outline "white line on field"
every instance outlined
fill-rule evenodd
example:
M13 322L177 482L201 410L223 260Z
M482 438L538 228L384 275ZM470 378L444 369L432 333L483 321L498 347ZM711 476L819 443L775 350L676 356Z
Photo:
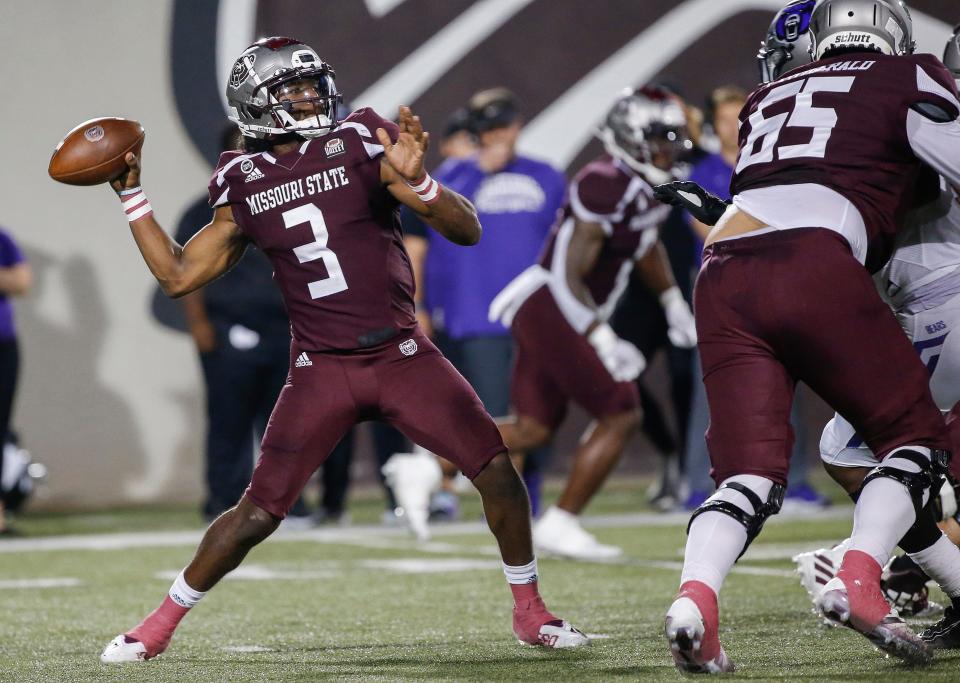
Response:
M202 537L204 530L169 531L59 536L39 538L17 538L0 540L0 554L11 553L75 550L97 551L152 547L195 546ZM357 526L288 531L281 529L270 538L269 543L307 541L351 544L409 540L409 533L405 528L392 528L375 525L355 525ZM591 528L661 527L683 525L690 516L686 513L635 513L589 517L584 518L584 527ZM457 522L432 526L431 531L436 538L461 535L490 534L484 522ZM804 516L803 519L812 521L851 518L852 506L840 506ZM412 539L405 542L405 547L415 549L422 548L428 552L444 552L446 544L438 543L416 544ZM767 524L775 524L798 519L792 515L780 515L769 520Z
M0 580L0 589L25 589L48 588L71 587L81 585L80 579L69 577L61 578L16 579L8 580Z

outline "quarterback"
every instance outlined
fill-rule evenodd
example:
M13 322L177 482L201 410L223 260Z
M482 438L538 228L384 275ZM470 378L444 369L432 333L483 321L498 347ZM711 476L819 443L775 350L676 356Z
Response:
M244 150L224 153L208 187L214 219L185 245L176 244L161 228L140 185L141 160L128 154L129 171L112 185L121 197L133 236L150 270L168 295L176 297L194 291L230 268L251 241L270 258L292 322L291 370L268 424L252 480L239 504L212 522L189 565L177 577L161 605L134 628L116 637L100 655L103 662L136 662L163 653L182 617L215 585L278 527L309 478L348 429L360 420L379 419L397 427L413 441L456 463L481 492L487 521L499 544L506 577L514 596L513 631L522 642L550 647L575 647L589 642L581 632L549 613L539 595L526 492L507 455L497 428L470 387L415 325L411 266L403 248L397 210L403 203L445 237L462 246L477 243L481 231L473 206L459 195L443 188L422 168L429 137L409 108L401 107L398 126L365 108L337 121L334 72L310 47L290 38L277 37L259 40L236 59L227 88L227 100L244 138Z

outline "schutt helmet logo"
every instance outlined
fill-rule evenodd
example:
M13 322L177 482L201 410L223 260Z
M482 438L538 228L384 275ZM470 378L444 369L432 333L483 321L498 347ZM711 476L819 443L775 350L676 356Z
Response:
M411 356L417 352L418 348L416 341L412 339L409 339L399 344L399 349L401 353L405 356Z

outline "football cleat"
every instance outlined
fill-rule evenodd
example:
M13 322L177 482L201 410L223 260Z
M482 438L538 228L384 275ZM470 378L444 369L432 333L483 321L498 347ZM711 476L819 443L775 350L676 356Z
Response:
M442 472L435 456L422 448L413 453L397 453L390 457L382 468L386 483L392 490L398 505L403 510L401 517L405 520L418 540L423 541L429 540L430 536L428 525L430 499L433 492L439 488L442 478Z
M141 642L125 634L122 634L115 637L104 649L100 656L101 663L108 664L118 664L140 662L149 659L145 645Z
M932 655L926 643L913 633L892 608L878 621L866 612L876 612L881 604L885 607L889 607L880 592L878 584L872 591L859 580L853 581L864 594L863 599L865 603L858 611L852 607L847 587L841 577L834 577L824 587L816 603L823 617L837 625L850 628L862 634L881 651L914 664L926 664L932 662Z
M700 608L694 600L698 592L712 591L702 584L698 590L681 590L681 595L672 604L667 613L665 620L664 631L676 668L683 673L703 673L707 674L728 673L735 671L735 667L720 644L716 629L716 622L711 625L712 633L708 633L708 627ZM719 616L715 614L714 623Z
M556 649L582 647L590 644L589 638L567 621L558 619L549 621L541 625L535 635L518 627L516 619L515 619L514 630L519 642L524 645L530 645Z
M942 606L929 600L929 593L927 585L929 577L907 554L892 558L884 569L881 578L881 588L886 598L902 617L932 617L943 610Z
M816 605L816 600L823 588L836 574L848 545L849 538L830 548L824 548L795 555L792 559L796 566L796 571L799 575L801 584L806 591L813 604L813 610L815 614L819 614ZM824 624L831 627L837 625L828 619L822 619Z
M920 634L920 638L932 648L937 649L960 649L960 598L954 598L951 605L945 609L943 617L936 623L927 628Z
M577 516L553 506L551 506L533 526L534 547L541 553L582 560L597 561L613 559L622 555L622 549L615 546L602 544L591 534L583 529Z

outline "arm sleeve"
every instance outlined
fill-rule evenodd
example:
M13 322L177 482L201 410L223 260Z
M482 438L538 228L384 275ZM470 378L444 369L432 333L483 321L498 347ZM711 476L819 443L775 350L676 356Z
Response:
M952 74L937 60L931 56L926 56L916 64L916 91L907 103L906 125L909 144L917 156L955 184L960 183L960 102Z
M376 128L383 128L394 143L399 139L399 126L395 123L386 119L370 108L363 108L354 112L338 125L338 130L353 129L359 134L364 148L370 160L376 159L382 155L384 151L376 135Z
M217 167L212 176L208 185L208 203L210 207L215 208L231 203L230 192L230 183L226 176L228 171L245 156L238 152L225 152L221 154Z

